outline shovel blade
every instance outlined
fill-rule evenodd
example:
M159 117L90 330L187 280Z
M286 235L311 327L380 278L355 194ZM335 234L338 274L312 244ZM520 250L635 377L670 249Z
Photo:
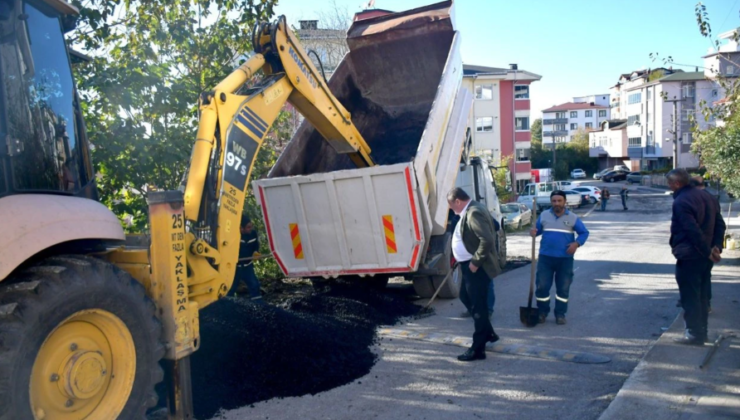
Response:
M537 308L527 307L520 307L520 319L523 324L528 327L532 327L536 326L539 322L539 311Z

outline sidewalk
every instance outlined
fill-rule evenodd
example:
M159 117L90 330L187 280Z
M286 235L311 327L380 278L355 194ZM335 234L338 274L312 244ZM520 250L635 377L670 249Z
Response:
M719 420L740 418L740 251L726 251L722 262L713 269L713 312L709 317L710 339L714 341L720 333L725 337L705 369L699 368L710 347L709 343L703 348L674 344L673 339L682 335L684 326L681 313L671 326L660 338L633 371L613 401L598 420L648 419L653 420Z

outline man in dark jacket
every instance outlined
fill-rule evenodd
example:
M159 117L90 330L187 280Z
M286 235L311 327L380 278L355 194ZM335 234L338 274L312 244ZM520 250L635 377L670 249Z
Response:
M710 271L709 264L720 260L719 253L713 248L718 242L717 236L719 226L716 222L716 216L719 211L713 199L707 193L689 185L690 179L688 172L684 169L674 169L667 174L669 188L674 192L674 199L672 213L670 245L674 256L677 260L676 267L676 279L679 289L686 327L685 335L676 341L682 344L702 345L707 341L708 325L709 278L706 274Z
M457 357L461 361L471 361L486 358L485 349L486 342L496 342L499 338L492 327L487 308L488 289L493 278L502 272L496 253L496 234L493 220L486 207L479 203L473 201L462 188L454 188L447 196L449 206L460 218L453 234L452 245L453 255L461 266L465 291L470 301L470 306L469 310L472 314L475 327L472 346L463 354Z
M237 268L234 280L228 294L230 296L236 296L236 292L241 281L246 283L250 296L251 300L257 303L263 303L261 294L260 285L254 270L254 259L260 256L259 251L259 242L258 235L249 217L243 215L240 228L241 238L239 252L239 257L240 261L237 264ZM253 258L247 262L242 260L246 258Z

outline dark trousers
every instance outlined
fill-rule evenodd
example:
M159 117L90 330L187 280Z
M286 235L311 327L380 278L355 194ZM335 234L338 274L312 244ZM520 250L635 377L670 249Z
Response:
M601 201L601 210L604 211L605 211L607 204L607 203L609 199L605 198L602 198Z
M556 287L556 301L554 313L556 317L564 316L568 310L569 289L573 279L573 258L563 258L540 255L537 263L536 286L536 299L540 314L549 314L550 310L550 292L554 279Z
M459 298L468 311L472 317L471 303L471 299L467 292L465 284L465 275L463 277L461 285L460 294ZM487 305L488 313L492 314L494 310L495 300L494 282L492 280L488 289L487 298Z
M623 207L626 211L627 207L626 201L626 196L622 195L624 196L621 196L621 199Z
M476 273L472 273L469 268L470 262L460 263L463 275L463 282L461 285L465 287L467 295L470 299L470 305L469 309L472 315L474 321L475 331L473 335L473 342L472 349L477 352L483 351L487 342L494 333L488 314L488 307L487 303L489 287L492 280L481 266Z
M706 339L708 328L708 312L709 300L711 292L710 279L710 270L709 265L712 261L701 259L683 260L678 260L676 264L676 279L679 289L681 304L684 310L684 318L686 327L690 334L697 338Z
M708 280L707 280L709 284L708 287L708 300L711 307L712 292L711 279L711 272L715 263L710 260L707 265L707 269L705 274Z
M234 280L227 296L236 296L237 289L241 281L244 281L247 286L251 299L261 299L261 295L260 284L255 273L253 263L249 263L248 265L242 266L238 266L236 272Z

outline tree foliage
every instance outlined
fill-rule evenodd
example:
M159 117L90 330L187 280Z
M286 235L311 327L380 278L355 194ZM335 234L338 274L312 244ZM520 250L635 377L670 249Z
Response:
M197 128L199 94L214 86L244 60L251 51L251 32L255 21L271 19L276 0L73 0L81 12L76 29L67 35L71 46L92 57L92 61L77 66L75 72L97 172L102 202L127 221L126 228L131 231L146 229L147 219L146 195L152 189L177 189L187 167ZM279 120L257 159L253 174L257 177L264 175L274 162L287 134L280 132L282 126ZM250 196L246 210L261 228L256 204Z

